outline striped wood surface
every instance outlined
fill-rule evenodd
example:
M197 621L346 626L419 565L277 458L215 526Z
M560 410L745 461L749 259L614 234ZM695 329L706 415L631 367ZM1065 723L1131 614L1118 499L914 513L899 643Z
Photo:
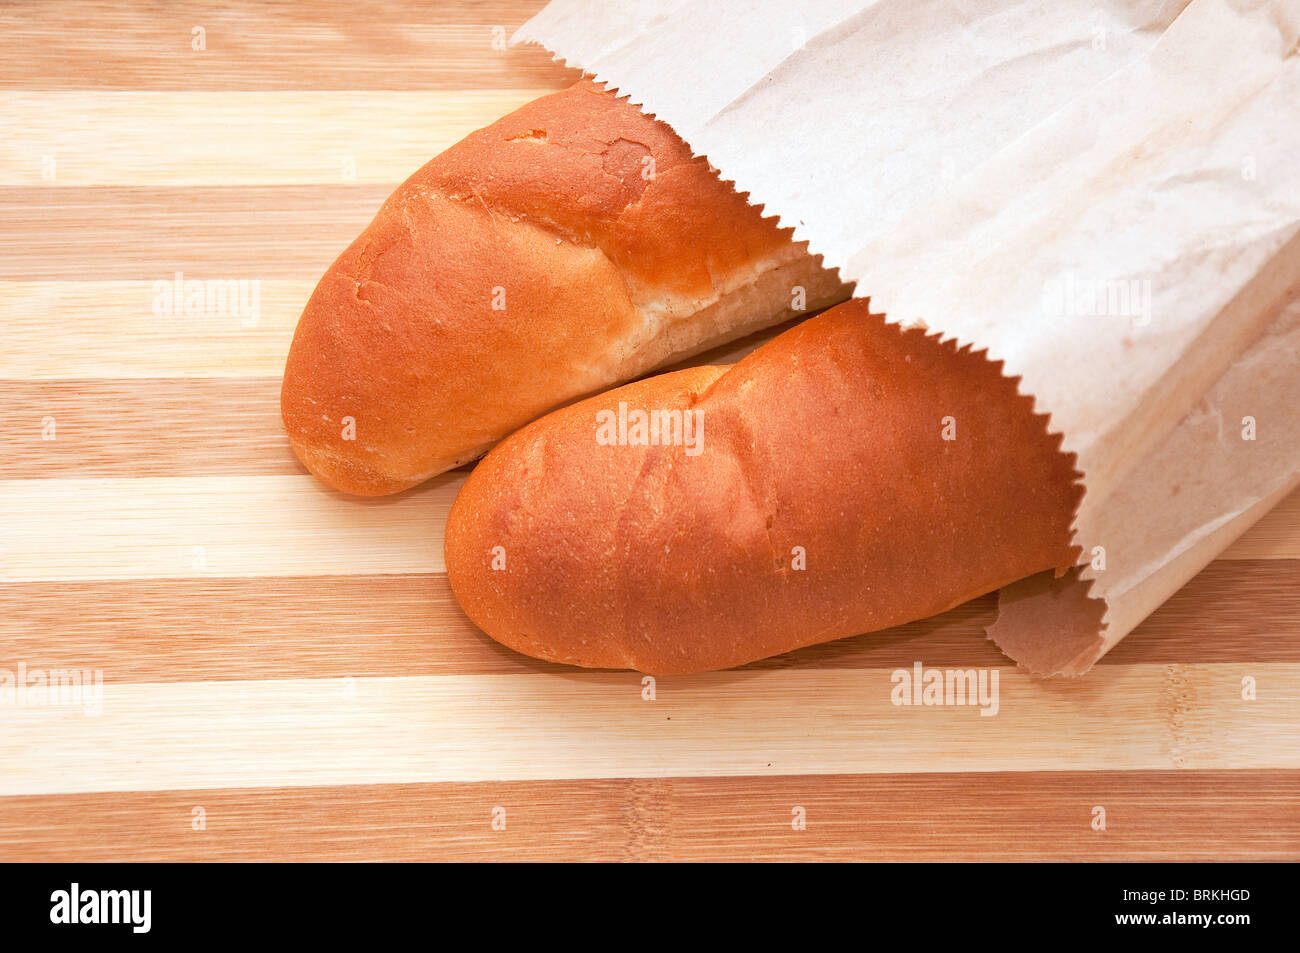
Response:
M105 681L98 713L67 706L0 704L0 859L1230 859L1300 858L1300 496L1286 501L1079 682L1037 682L1017 673L981 635L994 610L989 596L930 620L773 659L734 672L659 680L649 701L636 674L576 671L517 656L485 638L458 611L442 573L440 527L463 473L386 501L347 500L315 484L289 453L277 420L278 377L296 317L314 282L400 179L467 131L573 78L538 50L499 51L492 42L534 12L536 1L285 5L97 2L63 6L15 1L0 10L0 406L0 670L97 670ZM889 704L891 670L926 666L998 668L1001 692L996 718L965 708L900 708ZM190 278L260 281L258 317L156 315L154 285L179 272ZM1243 700L1242 679L1254 679L1258 697ZM199 26L207 49L190 48Z

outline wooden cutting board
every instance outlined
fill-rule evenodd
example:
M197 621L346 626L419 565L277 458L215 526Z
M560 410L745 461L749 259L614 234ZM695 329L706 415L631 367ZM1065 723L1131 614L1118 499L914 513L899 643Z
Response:
M658 680L651 695L638 674L573 670L520 657L490 642L459 613L443 575L440 529L462 473L388 500L349 500L318 485L292 458L278 424L278 379L295 320L315 281L401 179L464 133L573 78L538 51L497 48L538 2L430 4L83 3L70 7L19 1L0 8L0 430L0 678L87 670L90 688L54 703L31 694L0 700L0 859L1012 859L1300 859L1300 497L1291 497L1078 682L1035 681L1017 672L983 637L993 599L983 598L938 618L717 674ZM924 666L997 670L1000 711L891 705L892 671ZM177 307L168 290L176 277L237 284L227 306Z

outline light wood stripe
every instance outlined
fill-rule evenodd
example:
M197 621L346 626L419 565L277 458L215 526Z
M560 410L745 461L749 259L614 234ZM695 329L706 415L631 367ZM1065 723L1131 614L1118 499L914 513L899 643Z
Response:
M390 185L338 184L330 185L148 188L140 187L0 187L0 279L31 281L66 280L154 281L171 277L176 271L201 280L286 280L315 282L369 222L392 189Z
M241 303L227 304L224 313L189 315L164 311L171 295L162 292L164 285L174 287L174 273L159 272L154 278L129 281L0 281L0 320L6 332L6 346L0 350L0 378L15 380L108 378L113 379L186 377L233 378L243 376L278 377L282 372L296 323L318 278L292 280L257 279L256 300L251 297L254 286L246 285L248 314L241 314ZM182 272L183 279L239 281L239 276Z
M390 189L432 158L485 124L484 116L502 116L549 91L537 88L518 90L465 90L388 92L331 91L268 92L0 91L0 128L23 129L23 136L0 138L0 186L154 186L379 183Z
M837 776L632 779L141 792L0 798L0 861L136 861L380 860L761 861L808 860L947 861L1034 860L1047 861L1162 860L1207 861L1300 859L1300 775L1286 771L1138 771ZM1096 805L1107 809L1107 830L1091 829ZM496 806L505 809L506 829L493 831L490 817ZM792 829L794 807L805 809L806 830ZM202 807L205 830L192 830L195 807Z
M178 90L309 89L416 89L509 87L522 81L562 89L576 75L552 62L549 54L534 45L503 50L494 45L494 26L510 34L544 4L540 0L369 0L362 6L348 0L315 0L309 5L168 0L166 4L123 4L114 0L84 0L73 6L30 0L9 0L0 7L0 84L52 89L97 87ZM205 29L205 50L192 50L194 26Z
M308 476L13 480L0 482L0 525L6 526L6 551L1 578L8 581L139 577L266 576L442 571L442 525L463 475L447 474L417 490L392 497L365 499L345 497Z
M14 669L20 660L35 669L98 669L111 681L199 681L221 679L548 673L563 677L577 670L518 655L486 637L461 614L443 574L382 576L92 581L0 585L0 656L0 667ZM1300 662L1300 560L1213 562L1101 661L1102 665L1135 664ZM983 634L996 612L993 596L985 596L941 615L887 630L810 648L754 663L749 669L905 668L918 659L936 667L999 667L1008 661Z
M1000 711L990 718L973 707L895 707L889 670L732 672L658 680L657 701L643 701L641 677L635 674L492 675L176 683L104 683L99 715L79 707L0 706L0 794L33 794L301 785L631 777L1004 771L1300 768L1300 663L1105 666L1077 681L1039 681L1005 668L1000 675ZM1240 698L1243 675L1256 678L1261 689L1255 702Z
M342 575L443 572L442 531L450 505L465 477L464 471L454 471L398 496L373 499L348 497L328 489L308 475L16 480L0 481L0 525L5 526L7 548L0 579L10 581L184 577ZM1260 558L1251 554L1260 547L1267 558L1300 558L1300 508L1289 504L1276 510L1250 531L1272 539L1284 535L1287 544L1258 547L1245 541L1230 554L1232 558Z

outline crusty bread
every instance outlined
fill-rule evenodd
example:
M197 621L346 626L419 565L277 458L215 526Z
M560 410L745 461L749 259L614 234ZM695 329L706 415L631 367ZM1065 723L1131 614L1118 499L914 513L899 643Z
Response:
M1032 573L1073 563L1068 528L1081 493L1072 464L1027 398L984 357L887 324L856 299L798 325L731 367L700 367L652 377L555 411L512 435L476 466L453 505L446 531L446 564L452 589L468 616L494 639L531 656L573 664L671 674L718 669L935 614ZM646 446L630 426L627 444L611 443L607 424L621 402L632 409L700 411L701 436L693 455L687 442Z
M536 100L466 139L426 164L389 198L372 223L323 276L300 319L285 369L281 413L294 450L310 471L335 488L365 496L397 492L477 457L511 431L556 406L847 296L850 290L715 174L666 126L586 80L565 91Z

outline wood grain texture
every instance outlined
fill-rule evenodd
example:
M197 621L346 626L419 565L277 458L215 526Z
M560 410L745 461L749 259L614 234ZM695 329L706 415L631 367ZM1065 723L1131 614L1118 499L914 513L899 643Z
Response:
M209 576L276 576L396 573L435 573L445 571L441 538L450 506L465 477L464 471L453 471L396 496L360 499L333 491L307 475L245 475L118 478L58 478L0 480L0 519L6 527L7 557L0 569L0 581ZM1269 558L1295 553L1300 541L1300 521L1290 509L1260 521L1268 540L1284 532L1288 544L1261 546ZM1245 537L1238 554L1249 559L1253 548Z
M0 432L9 451L0 459L0 478L16 479L179 476L189 474L224 475L306 475L285 438L279 412L279 380L263 378L232 379L168 378L133 380L88 378L52 381L0 381Z
M334 184L293 186L198 186L167 188L112 186L54 188L22 186L0 188L0 279L75 281L92 280L169 280L177 272L198 280L269 280L317 281L332 261L369 222L392 188L385 185Z
M1295 559L1300 557L1300 490L1285 498L1257 524L1220 555L1221 559L1257 559L1278 558Z
M165 312L171 293L160 295L160 289L175 283L175 272L137 280L16 281L0 280L0 319L7 331L7 346L0 350L0 383L10 398L41 394L39 387L18 388L11 382L64 379L121 388L123 379L152 378L151 386L168 386L157 378L221 377L231 379L231 388L238 389L237 377L264 377L268 394L278 381L297 320L316 280L257 280L256 308L242 309L243 302L253 305L251 284L246 299L227 300L224 311L215 297L213 310L190 314ZM211 280L211 273L190 273L189 279ZM148 387L141 389L135 399L148 398ZM87 411L105 413L104 408L90 405Z
M576 74L554 63L546 52L533 46L501 50L499 38L520 26L542 4L526 0L369 0L363 6L348 0L315 0L310 4L257 4L239 0L119 3L112 0L84 0L74 6L30 0L10 0L0 7L0 85L39 89L94 88L185 90L430 90L538 85L556 90L572 83ZM194 27L204 29L204 50L195 50Z
M284 679L240 681L106 683L61 703L0 707L0 759L8 766L0 782L2 795L453 781L466 782L595 778L1090 770L1300 769L1300 663L1105 666L1073 681L1035 679L1010 669L1000 671L999 709L987 718L974 706L896 706L891 699L894 683L890 669L737 671L658 679L654 701L645 699L642 678L635 672ZM1242 699L1242 679L1248 675L1263 686L1255 700Z
M131 185L152 186L381 183L392 189L431 158L482 125L482 117L508 113L552 89L537 87L519 90L452 89L434 98L424 91L393 92L89 91L0 91L0 128L24 128L24 136L0 140L0 186L55 186Z
M2 581L211 576L262 576L443 571L440 513L446 513L464 475L452 472L435 479L416 491L368 500L347 497L306 476L198 476L194 477L12 480L0 482L0 519L7 527L7 556L0 575Z
M784 776L773 778L673 778L461 784L352 785L336 787L143 792L15 797L0 800L0 860L293 861L581 860L596 861L876 860L881 861L1289 860L1300 854L1300 775L1293 771L1130 771L838 776ZM1092 830L1093 808L1106 808L1107 829ZM505 810L505 830L491 829L493 808ZM795 807L806 813L806 830L792 828ZM203 830L194 831L195 809L202 809Z
M565 677L577 670L516 654L483 635L458 609L444 575L405 575L83 581L0 585L0 604L16 607L0 619L0 667L13 668L21 660L34 669L100 669L106 681L188 681L322 677L548 673ZM1098 663L1102 665L1300 662L1300 561L1214 562ZM879 632L811 647L751 664L744 670L906 668L918 660L935 667L1000 667L1008 661L983 634L997 612L992 594L938 616Z
M658 681L653 702L634 673L584 672L520 657L484 637L459 611L441 572L441 525L463 473L387 501L347 500L312 482L290 454L278 421L279 376L296 319L315 282L406 174L461 133L574 78L539 49L498 50L493 42L540 8L541 0L279 4L106 2L61 5L19 0L0 9L0 439L0 860L577 859L654 860L1300 859L1300 494L1293 495L1144 623L1082 681L1034 681L1016 672L982 634L995 609L990 595L931 619L770 659L734 672ZM999 671L999 712L890 705L891 672L914 664ZM179 273L203 281L258 281L258 313L160 311L155 284ZM103 679L99 715L4 694L20 665L26 672L85 669ZM704 357L729 363L763 336ZM807 809L807 831L791 830L792 807ZM1107 808L1107 831L1091 830L1092 808ZM507 830L491 830L495 806L507 810ZM191 49L193 27L203 26L206 50ZM205 831L191 829L196 806L205 808Z

